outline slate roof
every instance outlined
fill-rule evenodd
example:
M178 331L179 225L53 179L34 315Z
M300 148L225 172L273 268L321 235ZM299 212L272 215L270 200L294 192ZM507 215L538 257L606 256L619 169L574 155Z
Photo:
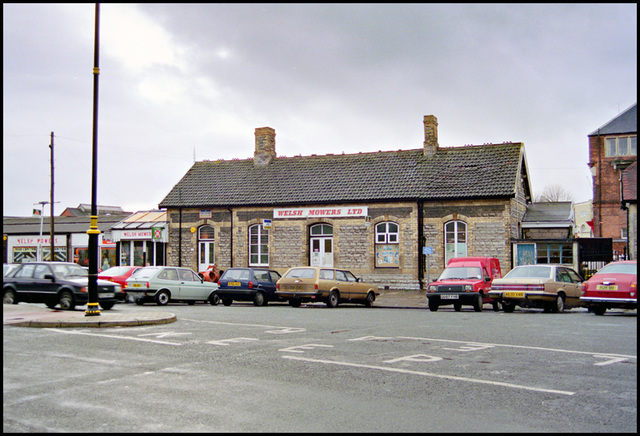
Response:
M574 221L574 211L572 202L541 202L529 204L521 224L523 228L530 227L568 227L572 225Z
M29 234L38 235L40 232L40 217L5 217L3 219L3 233L12 235L19 234ZM83 216L75 216L71 217L65 216L56 216L54 220L54 230L55 234L79 233L85 233L90 227L90 216L87 215ZM104 233L110 230L112 226L127 216L126 214L113 214L109 215L99 216L98 221L98 229ZM46 236L50 234L50 217L42 217L42 234Z
M264 167L255 167L252 159L196 162L160 203L159 208L175 207L283 205L410 200L422 200L510 197L514 196L521 172L527 174L523 143L504 143L457 147L440 147L434 155L425 157L422 149L349 154L336 154L289 157L277 157Z
M628 109L589 135L587 136L605 135L620 134L633 133L637 133L637 103Z

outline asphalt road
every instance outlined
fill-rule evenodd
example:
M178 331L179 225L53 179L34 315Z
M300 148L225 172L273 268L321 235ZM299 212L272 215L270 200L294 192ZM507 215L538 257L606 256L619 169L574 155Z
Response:
M293 308L286 305L255 306L235 303L229 307L204 304L158 306L117 305L115 311L161 310L176 313L177 321L169 324L101 329L3 327L3 432L556 432L637 432L637 312L614 311L600 317L579 309L556 315L529 310L511 313L444 308L435 313L423 308L388 308L345 305L330 310L321 304Z

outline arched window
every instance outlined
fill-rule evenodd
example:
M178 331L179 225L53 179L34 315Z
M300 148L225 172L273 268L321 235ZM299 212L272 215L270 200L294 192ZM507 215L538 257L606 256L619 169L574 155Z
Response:
M269 254L268 250L269 240L269 231L260 224L257 224L249 227L249 266L269 266Z
M376 263L375 267L394 267L399 268L399 224L392 222L380 222L375 227L375 249Z
M461 221L450 221L445 224L445 265L448 263L449 259L457 257L467 257L467 226L465 222Z

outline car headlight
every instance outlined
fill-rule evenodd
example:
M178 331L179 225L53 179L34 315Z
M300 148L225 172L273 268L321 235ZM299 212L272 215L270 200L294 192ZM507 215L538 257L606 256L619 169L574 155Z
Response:
M437 290L437 285L430 285L428 288L429 292L436 292Z
M465 287L464 288L466 292L470 292L473 291L473 285L465 285Z

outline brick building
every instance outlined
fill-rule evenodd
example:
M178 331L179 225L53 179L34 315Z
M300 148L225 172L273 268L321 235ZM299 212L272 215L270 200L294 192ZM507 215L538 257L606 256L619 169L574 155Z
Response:
M521 221L531 197L524 145L520 143L485 144L480 146L440 147L438 143L438 124L435 115L424 116L425 141L422 148L383 152L282 157L276 154L274 129L267 127L255 129L255 158L196 162L158 206L166 209L169 226L168 264L186 266L201 271L214 262L222 269L244 266L268 266L282 273L292 266L309 265L332 265L350 270L364 279L392 289L423 289L427 277L436 278L450 257L469 256L499 257L505 271L512 266L511 240L519 237Z
M594 237L613 238L614 259L627 257L628 249L627 244L629 231L626 211L621 208L622 194L621 184L623 171L637 160L637 103L589 135L589 165L593 178L593 209Z

